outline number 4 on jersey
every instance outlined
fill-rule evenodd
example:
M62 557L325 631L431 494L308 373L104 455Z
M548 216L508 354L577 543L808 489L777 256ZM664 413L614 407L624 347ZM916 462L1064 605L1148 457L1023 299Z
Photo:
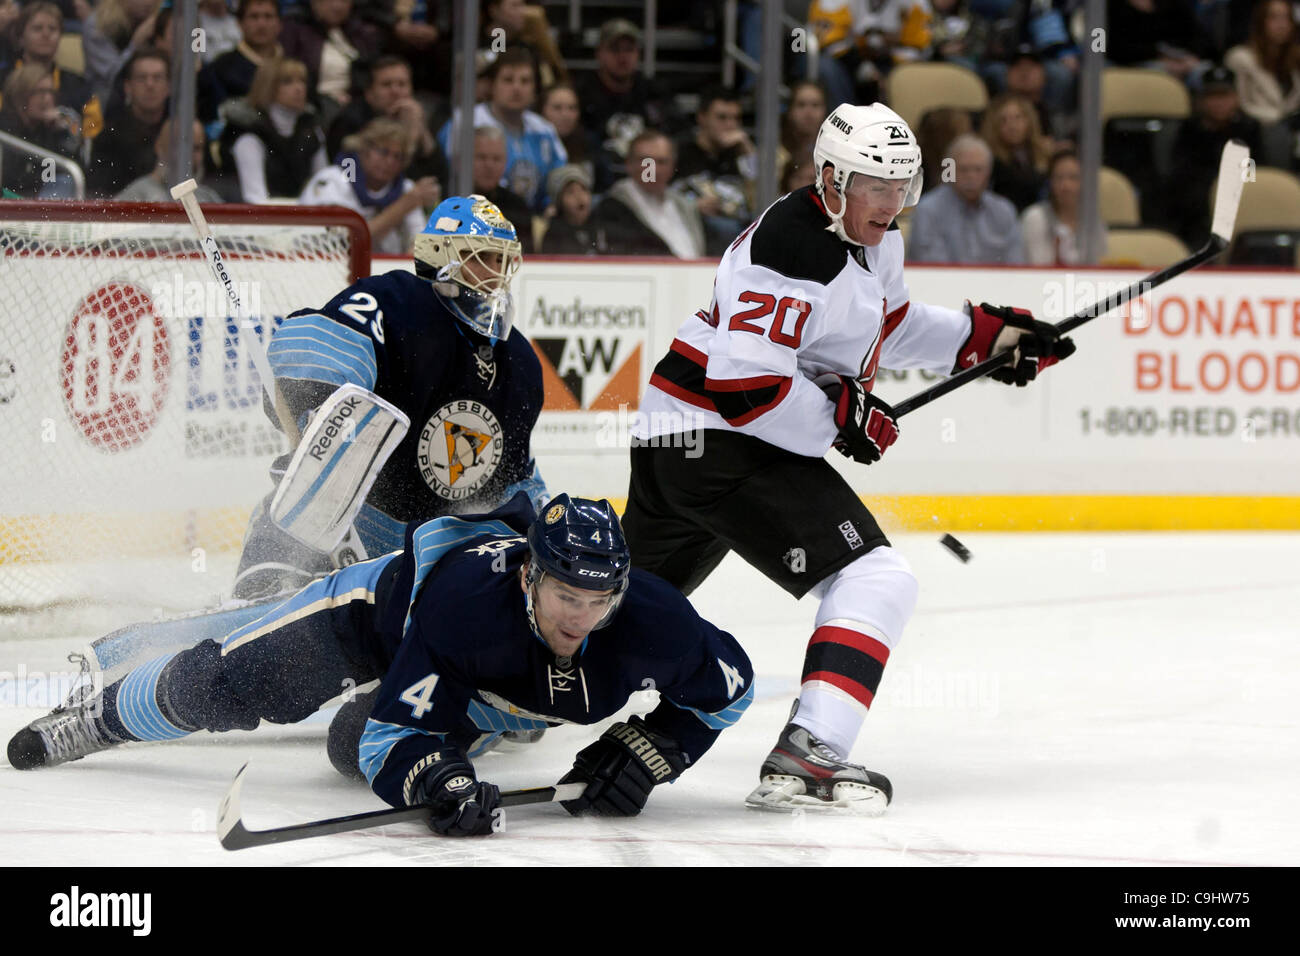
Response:
M745 682L743 677L737 668L727 663L720 658L716 658L726 681L728 698L734 698L739 690L745 686Z
M432 708L431 698L440 676L435 673L430 673L404 690L399 699L403 702L411 705L413 718L419 719Z

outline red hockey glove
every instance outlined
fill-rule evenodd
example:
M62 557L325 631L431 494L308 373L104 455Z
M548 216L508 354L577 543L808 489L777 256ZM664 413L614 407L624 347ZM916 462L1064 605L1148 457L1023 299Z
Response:
M967 301L966 309L971 318L972 326L971 332L959 351L954 373L977 364L990 356L1011 348L1018 350L1012 362L989 373L989 377L998 382L1022 387L1035 378L1038 373L1073 354L1076 347L1071 339L1062 337L1054 325L1036 320L1030 311L1008 307L997 307L984 303L974 307Z
M842 454L864 464L876 463L899 435L899 428L891 406L871 393L856 379L847 376L826 374L818 377L817 383L835 404L834 420L840 432L832 445Z

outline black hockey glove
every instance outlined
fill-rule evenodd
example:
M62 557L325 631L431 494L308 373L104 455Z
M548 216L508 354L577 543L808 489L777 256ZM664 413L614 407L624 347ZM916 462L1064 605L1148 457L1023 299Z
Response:
M869 391L856 378L828 373L817 378L816 382L835 404L834 420L839 430L833 445L840 453L860 463L869 464L876 462L900 434L892 407Z
M966 308L972 323L971 333L959 351L953 373L977 364L990 356L1010 348L1017 348L1017 353L1012 364L1001 367L988 374L990 378L1001 383L1021 387L1035 379L1038 373L1073 354L1077 347L1070 338L1062 338L1055 326L1035 319L1029 311L1008 307L998 307L983 303L975 307L967 301Z
M560 784L580 782L588 784L581 796L561 804L574 816L589 810L599 815L632 816L639 814L654 786L673 780L685 770L685 760L674 740L649 728L640 717L634 716L626 723L616 722L594 743L585 748L576 756L574 768L560 780Z
M436 833L447 836L466 836L487 835L492 832L493 814L500 800L499 789L494 785L477 781L473 767L458 748L446 748L435 752L416 764L408 778L408 783L404 790L408 805L428 804L431 810L427 825Z

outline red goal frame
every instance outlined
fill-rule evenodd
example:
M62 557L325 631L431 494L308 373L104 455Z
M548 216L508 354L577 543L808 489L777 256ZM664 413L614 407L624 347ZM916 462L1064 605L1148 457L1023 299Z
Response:
M225 204L218 203L200 205L209 225L304 226L343 228L349 233L349 284L371 275L371 244L368 226L364 218L354 210L335 205L328 206ZM180 203L165 203L59 200L0 200L0 221L87 222L132 224L153 222L188 225L188 219Z

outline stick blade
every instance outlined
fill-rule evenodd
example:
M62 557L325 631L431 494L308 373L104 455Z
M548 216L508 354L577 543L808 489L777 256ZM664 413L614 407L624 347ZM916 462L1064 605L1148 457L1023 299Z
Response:
M1243 189L1250 171L1250 150L1242 141L1234 139L1224 145L1217 184L1211 231L1215 241L1226 247L1232 239Z
M251 835L242 824L240 802L242 785L248 766L247 761L237 773L227 793L219 805L217 823L217 829L219 840L223 848L230 850L242 849L256 844L251 840Z

